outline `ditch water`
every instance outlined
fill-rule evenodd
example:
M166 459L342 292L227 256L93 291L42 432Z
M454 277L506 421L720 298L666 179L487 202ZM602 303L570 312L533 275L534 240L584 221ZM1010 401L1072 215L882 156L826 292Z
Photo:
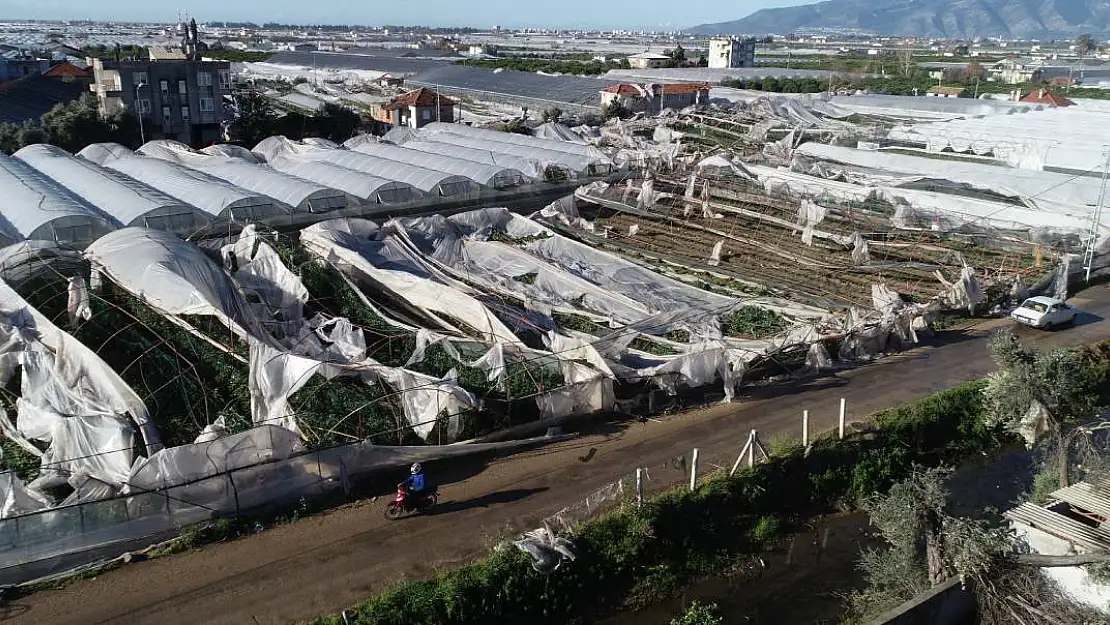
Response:
M853 591L863 589L865 582L856 565L861 549L881 544L869 534L869 523L865 513L831 515L814 520L806 530L790 536L777 547L758 556L749 556L739 560L732 570L718 577L700 581L686 588L679 596L665 599L637 611L631 611L600 621L598 625L668 625L693 600L716 604L726 624L763 625L804 624L827 625L839 623L844 613L845 597ZM1028 451L1021 449L1006 451L996 456L965 463L950 481L950 512L955 515L994 519L1030 488L1032 459Z

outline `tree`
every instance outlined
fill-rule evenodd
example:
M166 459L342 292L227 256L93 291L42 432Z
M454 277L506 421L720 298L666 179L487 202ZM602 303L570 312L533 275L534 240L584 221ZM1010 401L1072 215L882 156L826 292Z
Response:
M1097 48L1097 44L1091 34L1080 34L1075 40L1074 44L1076 53L1081 56L1085 56Z
M615 118L623 119L629 117L629 111L623 106L619 100L615 99L609 102L603 109L602 115L607 120Z
M1061 488L1068 485L1071 450L1086 430L1080 428L1068 431L1067 426L1094 417L1096 396L1092 372L1082 353L1075 350L1057 350L1047 353L1023 347L1012 332L1002 329L991 338L989 349L998 369L988 376L984 394L988 413L994 422L1023 437L1029 447L1043 442L1058 473Z
M362 127L361 116L356 112L343 106L332 103L326 103L318 114L312 118L313 122L312 126L318 135L340 144L359 133Z
M699 58L696 64L697 67L708 67L708 61L707 57L703 53Z
M669 68L675 68L684 66L687 59L685 49L679 44L672 50L668 51L664 54L670 58L664 65Z
M20 147L41 143L48 143L49 137L41 127L30 120L25 120L19 129L16 137Z
M277 127L277 115L268 99L259 92L251 90L235 93L232 100L229 130L232 140L248 147L252 147L262 140L274 134Z
M717 604L703 604L695 600L689 605L684 613L680 616L671 620L670 625L723 625L724 619L718 615Z
M985 77L985 68L978 61L970 61L965 68L965 76L970 80L979 80Z
M564 112L561 108L555 107L544 109L542 118L544 122L557 122L562 117Z
M19 141L19 134L20 130L19 126L8 123L0 123L0 152L10 155L22 147Z
M1027 554L1011 528L949 515L947 509L950 494L946 483L951 470L916 468L910 478L893 486L888 494L874 496L865 503L873 525L885 543L885 547L863 551L859 565L868 583L867 589L848 598L852 620L864 620L908 600L936 585L954 577L973 584L978 605L979 624L990 625L1021 623L1071 624L1105 622L1092 620L1093 611L1079 604L1063 593L1043 575L1040 569L1046 567L1067 567L1107 562L1110 554L1093 553L1076 556L1047 556Z
M110 142L121 139L119 130L124 124L122 117L126 114L120 113L104 119L99 113L96 100L91 94L84 94L75 101L57 104L40 118L42 131L48 136L51 143L72 153L76 153L88 145L95 143ZM129 143L126 136L120 143Z

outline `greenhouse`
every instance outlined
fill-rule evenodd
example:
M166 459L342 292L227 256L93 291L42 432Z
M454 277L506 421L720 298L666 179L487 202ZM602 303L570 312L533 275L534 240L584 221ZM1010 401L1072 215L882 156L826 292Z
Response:
M389 160L363 153L346 150L330 150L320 149L306 151L290 157L296 160L324 162L389 180L405 183L427 194L448 197L464 196L477 193L478 185L469 178L413 165Z
M274 170L265 166L204 155L191 157L179 160L185 166L219 178L244 189L270 197L298 212L323 213L348 207L350 202L347 194L340 190L329 188L308 180Z
M529 159L538 164L541 171L551 166L571 172L578 176L592 176L594 165L599 162L591 158L571 153L495 141L479 137L443 132L423 133L420 140L409 142L404 145L413 149L430 150L456 147L491 154L496 158L511 156L520 158Z
M466 177L483 186L498 189L518 186L525 183L525 174L518 170L489 165L479 162L461 159L442 154L433 154L382 143L362 143L352 148L354 151L390 160Z
M87 160L73 156L61 148L42 144L26 146L14 154L16 158L61 184L69 190L127 226L143 226L187 235L211 223L211 217L199 209L119 172L102 167Z
M101 166L105 165L108 161L132 155L133 151L126 147L117 143L98 143L91 144L80 151L75 155Z
M431 154L438 154L454 158L506 168L521 172L526 177L538 180L543 178L544 167L539 159L531 159L520 156L479 149L458 145L413 139L402 144L405 149L414 150Z
M520 145L528 147L569 153L587 157L593 160L596 165L611 165L610 159L598 148L578 143L543 139L518 134L472 127L461 124L453 124L436 122L426 125L422 133L425 136L440 132L485 139L496 142Z
M362 203L402 203L417 199L421 193L408 184L386 179L320 161L309 161L283 156L278 156L268 163L276 171L295 176L335 189L341 190Z
M244 147L230 144L215 144L217 145L208 146L200 150L201 153L214 156L219 156L243 160L250 163L256 163L260 162L256 155Z
M133 156L107 161L106 166L152 186L172 196L189 198L192 204L217 218L241 221L256 221L287 213L270 198L244 189L216 177L156 158L140 156Z
M119 222L63 187L62 185L24 163L5 155L0 155L0 187L4 190L0 205L0 212L9 223L0 228L0 238L15 241L20 239L53 241L82 246L121 226Z

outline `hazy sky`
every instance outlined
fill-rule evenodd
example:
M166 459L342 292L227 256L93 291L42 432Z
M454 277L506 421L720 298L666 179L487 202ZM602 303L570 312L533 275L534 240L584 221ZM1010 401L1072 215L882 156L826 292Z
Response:
M0 0L0 18L50 19L54 20L79 19L171 22L179 9L194 16L198 21L238 21L298 23L341 23L371 25L392 24L444 26L505 27L572 27L676 29L704 23L737 19L763 7L804 4L814 0L757 0L739 3L715 1L687 3L670 0L618 0L606 2L591 0L560 0L550 3L509 0L434 0L395 2L364 2L344 0L178 0L179 4L165 0Z

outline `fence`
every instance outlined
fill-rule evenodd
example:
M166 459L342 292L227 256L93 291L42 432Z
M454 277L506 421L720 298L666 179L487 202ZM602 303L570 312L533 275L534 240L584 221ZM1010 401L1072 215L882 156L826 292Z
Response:
M162 463L153 474L165 475L165 468L189 476L182 483L158 489L154 483L131 495L76 504L0 520L0 585L13 585L48 576L154 544L177 534L183 527L220 517L231 517L277 509L303 500L312 500L340 490L349 491L352 479L410 464L523 447L552 439L529 439L508 442L431 447L381 447L366 442L290 455L281 453L286 432L274 426L263 426L211 442L174 448L178 456Z

